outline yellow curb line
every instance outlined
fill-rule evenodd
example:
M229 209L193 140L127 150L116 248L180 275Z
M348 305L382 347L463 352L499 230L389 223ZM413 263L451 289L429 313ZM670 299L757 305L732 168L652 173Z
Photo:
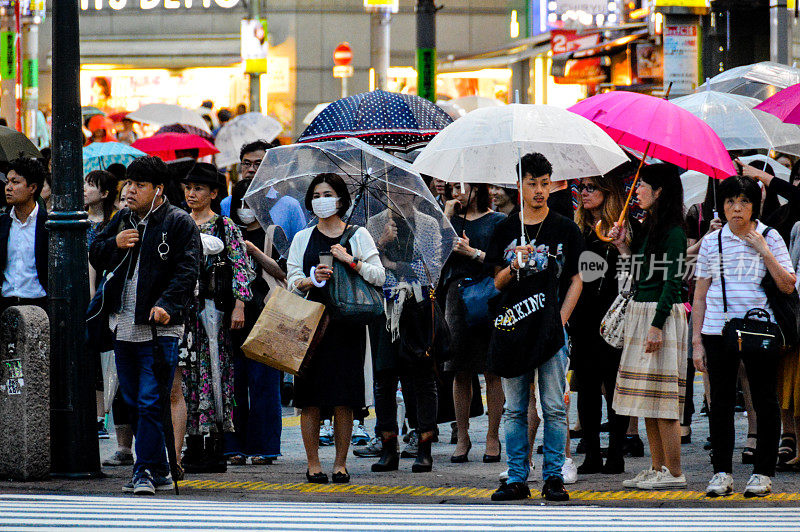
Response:
M310 493L346 493L362 495L407 495L417 497L462 497L472 499L489 499L494 490L465 487L441 488L431 488L423 486L383 486L366 484L324 485L308 483L287 483L283 484L251 481L225 482L206 480L180 481L179 487L184 488L218 490L225 489L259 491L296 491ZM692 491L600 491L576 490L570 492L570 500L593 501L621 501L625 500L642 501L676 500L719 501L800 501L800 493L778 493L759 498L747 499L741 494L735 494L728 497L711 499L702 492Z

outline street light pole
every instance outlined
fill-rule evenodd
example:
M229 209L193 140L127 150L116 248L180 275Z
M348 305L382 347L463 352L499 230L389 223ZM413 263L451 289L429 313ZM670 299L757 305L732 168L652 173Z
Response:
M437 9L433 0L418 0L416 8L416 43L417 47L416 58L418 95L435 103L436 99L436 22L435 18Z
M260 73L251 72L249 75L250 107L250 111L260 113L262 109L261 108L260 96L261 90L260 77ZM249 11L249 18L252 20L260 20L261 16L261 0L250 0L248 5Z
M390 64L390 33L391 17L392 13L390 9L382 8L375 8L371 14L371 66L374 70L375 74L375 88L383 90L388 90L388 71Z
M89 225L83 203L82 146L80 95L79 0L58 0L53 2L52 23L52 86L53 174L52 185L53 211L46 225L49 231L49 279L48 283L51 353L51 471L54 476L73 478L89 478L101 476L95 407L94 379L97 361L86 355L86 331L85 310L88 304L88 261L86 231Z

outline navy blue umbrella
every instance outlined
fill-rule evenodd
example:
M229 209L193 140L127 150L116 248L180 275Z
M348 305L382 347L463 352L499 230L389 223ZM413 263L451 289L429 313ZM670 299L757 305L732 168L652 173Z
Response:
M408 151L424 146L440 131L452 122L452 118L443 110L431 102L417 96L376 90L341 99L330 104L317 116L300 136L297 142L316 142L356 137L368 144L386 150Z

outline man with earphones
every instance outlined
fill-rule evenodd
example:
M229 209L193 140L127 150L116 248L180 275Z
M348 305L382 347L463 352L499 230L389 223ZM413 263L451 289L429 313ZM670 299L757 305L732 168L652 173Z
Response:
M202 252L199 229L187 213L169 203L163 192L169 175L167 167L160 158L144 156L134 160L128 167L126 206L113 217L91 246L90 261L97 271L105 272L101 311L109 314L109 325L113 331L116 363L122 396L135 412L134 426L136 459L132 480L122 491L139 495L154 494L156 490L170 490L173 486L167 463L158 384L153 368L154 363L151 319L157 326L158 340L170 369L170 379L177 365L179 340L183 335L185 306L197 283Z

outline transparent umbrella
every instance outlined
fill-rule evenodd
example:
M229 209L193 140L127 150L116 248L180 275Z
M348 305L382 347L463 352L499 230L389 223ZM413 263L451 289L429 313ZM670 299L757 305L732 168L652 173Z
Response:
M767 149L800 156L800 127L784 123L777 117L770 114L753 108L760 103L758 99L734 94L706 90L671 100L675 104L690 112L708 124L720 138L727 150Z
M209 342L209 354L210 358L212 387L214 398L214 405L216 416L215 422L222 423L223 409L221 375L221 368L219 346L219 332L223 323L224 313L216 308L215 302L209 298L204 301L204 307L199 313L199 319L207 335Z
M214 145L221 151L215 156L218 167L225 167L239 162L239 152L243 145L256 140L265 140L271 143L283 130L283 126L275 119L256 112L250 112L236 117L224 125L217 134Z
M269 214L278 202L298 202L303 205L309 185L317 174L328 172L340 175L348 186L353 205L345 217L349 223L367 227L381 252L381 257L390 279L418 281L434 286L438 281L443 264L452 250L455 237L455 231L420 176L408 163L354 138L335 141L297 144L279 147L268 150L244 199L253 210L264 228L274 224ZM284 254L288 249L278 249ZM315 225L316 217L310 223Z
M736 67L723 72L711 78L698 88L696 92L710 89L716 91L737 94L752 97L759 100L763 100L792 85L800 83L800 69L769 61L765 61L757 63Z

